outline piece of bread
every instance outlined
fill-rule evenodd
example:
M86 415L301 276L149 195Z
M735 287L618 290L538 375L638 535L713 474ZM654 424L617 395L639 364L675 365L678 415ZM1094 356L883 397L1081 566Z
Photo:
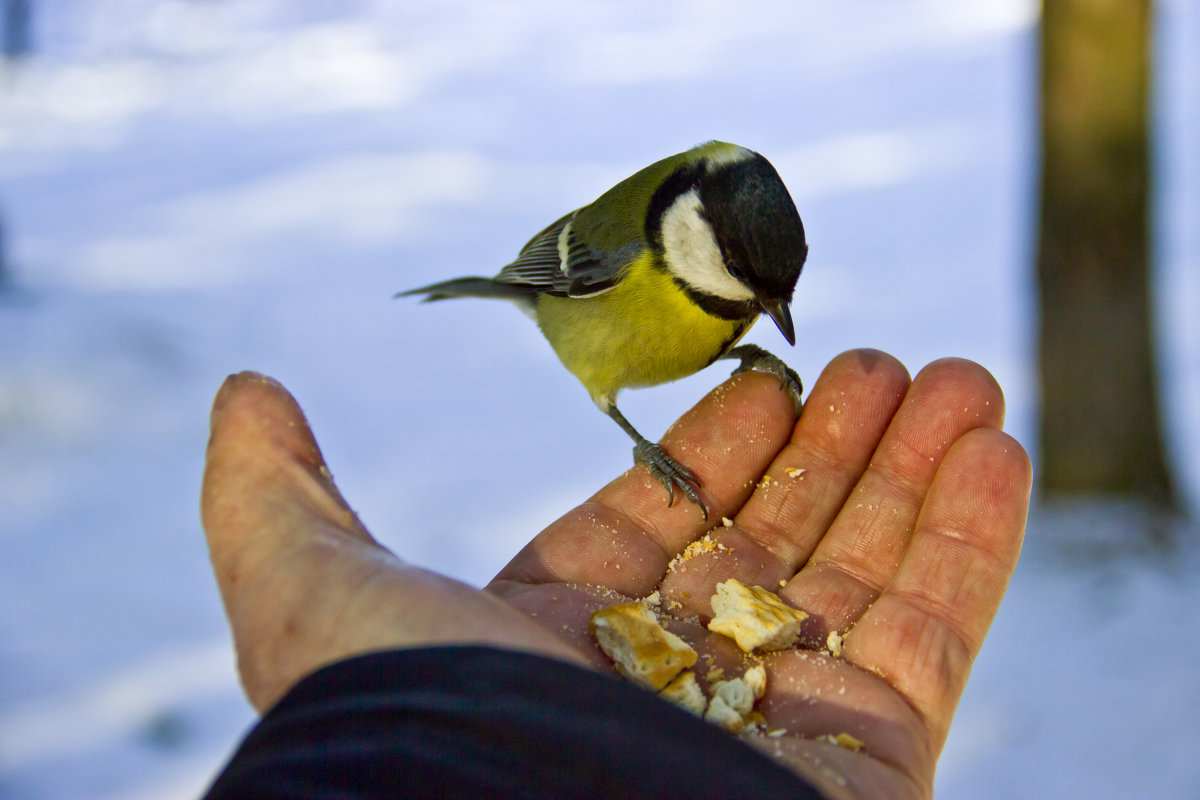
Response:
M590 627L601 648L614 662L618 671L629 680L655 691L661 690L681 672L694 664L697 659L697 652L680 638L662 627L653 611L643 602L636 601L604 607L591 616Z
M733 638L743 651L787 649L796 642L807 613L789 606L774 593L760 586L747 586L733 578L718 584L711 601L714 616L707 627L712 631Z
M697 716L704 716L708 701L696 678L695 673L690 670L684 670L669 683L658 693L660 697Z
M712 685L712 696L704 715L705 720L734 732L741 730L747 723L753 711L754 703L764 695L766 686L766 668L760 664L748 669L741 677L717 682Z
M631 682L656 691L664 699L731 732L762 731L766 720L753 708L766 692L766 668L760 663L750 667L740 677L713 681L710 686L712 697L708 698L691 668L697 661L697 652L679 637L666 630L645 600L607 606L592 614L590 627L601 648L614 662L618 671ZM709 680L719 676L723 671L711 664L711 657L706 657L710 663Z

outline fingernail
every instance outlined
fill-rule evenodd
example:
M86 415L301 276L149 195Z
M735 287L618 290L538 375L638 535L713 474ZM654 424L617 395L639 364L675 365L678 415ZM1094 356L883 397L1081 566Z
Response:
M243 371L226 377L215 396L210 415L210 431L215 429L230 399L238 387L250 382L275 383L274 381L259 373L252 371Z

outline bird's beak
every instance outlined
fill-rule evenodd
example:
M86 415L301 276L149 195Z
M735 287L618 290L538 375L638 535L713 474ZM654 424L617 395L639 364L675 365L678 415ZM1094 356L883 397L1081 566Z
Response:
M789 345L795 345L795 333L789 305L786 301L759 301L762 312L769 316L777 326Z

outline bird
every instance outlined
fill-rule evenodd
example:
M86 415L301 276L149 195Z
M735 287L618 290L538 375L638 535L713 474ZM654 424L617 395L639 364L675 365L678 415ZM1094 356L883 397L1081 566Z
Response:
M797 373L771 353L753 344L737 344L762 313L771 319L790 346L796 343L790 304L809 250L804 227L793 200L775 168L759 152L715 139L651 164L615 185L589 204L568 213L534 236L495 277L462 277L396 293L396 297L422 295L425 302L467 297L512 301L534 320L564 366L581 382L598 408L617 423L634 442L633 454L667 490L670 507L678 489L708 517L708 510L697 491L702 487L693 473L640 433L617 408L617 394L621 389L653 386L686 377L721 359L741 359L734 375L752 369L774 373L800 413L802 385Z

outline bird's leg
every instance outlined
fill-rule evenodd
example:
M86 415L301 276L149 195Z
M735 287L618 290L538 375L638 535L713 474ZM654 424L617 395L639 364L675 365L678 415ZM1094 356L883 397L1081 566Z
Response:
M619 411L613 403L601 407L636 443L633 451L635 462L644 463L653 476L667 488L669 493L669 506L673 504L675 487L679 488L687 498L699 506L706 521L708 517L707 509L696 491L700 486L700 482L690 471L672 458L659 446L643 437Z
M787 391L794 404L797 415L802 411L802 384L796 372L789 367L778 357L756 345L744 344L731 349L721 356L720 359L741 359L741 364L731 374L736 375L751 370L767 372L779 378L782 388Z

